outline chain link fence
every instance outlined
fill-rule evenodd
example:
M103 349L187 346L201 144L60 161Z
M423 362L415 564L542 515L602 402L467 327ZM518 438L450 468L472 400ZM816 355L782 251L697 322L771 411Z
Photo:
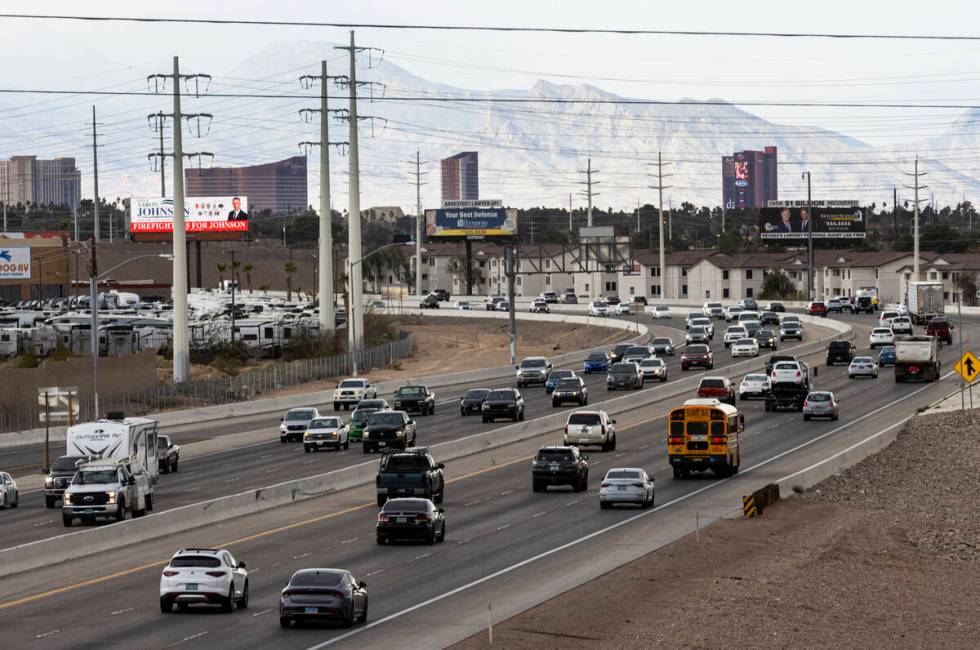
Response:
M99 413L103 416L111 411L120 411L128 415L142 415L167 410L201 407L253 400L267 393L302 384L351 375L353 355L346 353L338 355L298 360L246 371L236 376L211 380L193 380L177 385L167 380L151 390L100 397ZM396 361L410 355L415 344L411 333L402 332L399 339L356 352L358 373L390 366ZM0 409L0 432L22 431L39 428L41 407L32 407L18 410ZM91 421L94 417L92 399L86 399L80 405L79 421Z

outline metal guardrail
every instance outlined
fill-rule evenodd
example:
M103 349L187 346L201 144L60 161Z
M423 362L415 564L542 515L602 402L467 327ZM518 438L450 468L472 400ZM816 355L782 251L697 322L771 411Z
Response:
M353 354L342 354L280 363L247 371L233 377L210 380L194 380L177 385L167 381L150 390L101 396L99 412L121 411L129 415L139 415L179 408L191 408L252 400L263 394L301 384L349 375L352 369ZM362 372L375 368L387 367L397 360L410 356L414 346L413 335L403 331L399 339L357 352L357 368ZM22 431L37 428L39 421L39 408L31 407L17 410L7 409L0 410L0 432ZM93 402L89 398L80 404L79 422L94 420Z

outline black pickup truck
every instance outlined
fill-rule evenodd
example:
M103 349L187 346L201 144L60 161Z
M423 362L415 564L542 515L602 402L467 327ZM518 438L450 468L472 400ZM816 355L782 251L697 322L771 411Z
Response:
M423 415L434 414L435 410L435 394L425 386L419 385L409 385L399 388L394 395L394 409L409 412L417 412Z
M376 479L377 505L382 507L390 498L403 497L427 498L440 505L443 501L445 486L443 472L444 464L436 463L425 447L387 453L383 456Z

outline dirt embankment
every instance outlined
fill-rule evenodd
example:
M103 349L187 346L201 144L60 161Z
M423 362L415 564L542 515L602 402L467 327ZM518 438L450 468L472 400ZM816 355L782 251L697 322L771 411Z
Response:
M980 648L980 480L980 410L972 421L956 412L917 417L909 423L891 447L800 496L778 504L758 519L721 521L702 532L700 545L690 536L494 627L495 646L510 648L803 648ZM486 647L485 633L458 644L461 649Z

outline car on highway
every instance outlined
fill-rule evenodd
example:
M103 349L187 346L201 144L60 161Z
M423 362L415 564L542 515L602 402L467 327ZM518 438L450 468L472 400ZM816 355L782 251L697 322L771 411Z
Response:
M841 302L839 298L832 298L826 302L826 308L829 313L840 313L844 310Z
M781 313L785 312L785 306L780 302L770 302L766 308L766 310L778 313Z
M821 301L814 301L809 303L805 309L805 313L812 316L817 316L826 317L828 312L827 305Z
M880 346L894 346L895 340L895 336L890 327L880 327L872 329L869 335L869 346L873 349Z
M578 300L577 296L573 293L566 293L562 298L562 303L567 304L578 304Z
M732 358L744 356L755 357L759 356L760 351L760 347L757 340L753 338L746 337L735 341L731 346L731 354Z
M738 399L744 401L754 398L759 398L764 399L771 389L770 378L765 374L757 374L754 373L745 375L739 385L738 392Z
M507 300L507 298L502 296L496 296L490 295L485 299L484 303L486 311L496 311L496 304L499 302L503 302Z
M616 344L610 353L610 359L611 363L621 362L625 353L633 345L630 343L620 343Z
M791 361L779 361L774 364L770 373L770 380L772 384L780 383L787 384L800 384L808 381L808 372L804 365L794 359Z
M616 294L611 294L606 296L605 300L608 306L614 306L620 304L621 300Z
M641 304L645 306L649 305L647 298L644 296L640 296L638 295L633 297L633 303L636 304Z
M754 298L746 297L739 301L738 305L744 310L751 311L758 311L758 305Z
M180 450L180 446L174 443L168 435L157 434L157 442L158 470L162 473L178 472Z
M560 381L573 378L577 376L573 370L563 369L555 369L550 373L545 383L546 393L550 395Z
M839 340L837 341L831 341L828 346L826 358L826 366L832 366L838 362L850 363L854 356L855 346L849 341Z
M377 505L382 506L390 499L398 497L418 497L432 500L438 504L443 502L445 493L444 464L436 462L429 452L428 448L409 448L403 451L388 451L382 457L376 479Z
M727 348L736 341L744 338L748 336L748 330L742 325L732 325L727 328L723 336L724 347Z
M539 356L533 357L525 357L517 368L516 376L518 388L523 387L533 384L538 384L545 385L549 376L553 370L553 365L547 357Z
M471 302L467 301L455 301L453 307L455 310L468 311L472 310Z
M437 288L431 293L441 302L446 302L450 300L450 293L446 290Z
M892 320L891 327L892 332L897 335L912 335L914 332L913 324L910 318L906 316L901 316Z
M787 323L793 323L800 326L802 329L803 324L799 316L794 314L785 314L780 317L780 324Z
M356 623L365 623L368 617L368 595L366 583L355 578L349 571L329 568L307 568L295 572L281 592L279 607L279 623L282 628L289 628L295 623L299 624L325 621L340 622L344 627L351 628Z
M364 429L362 437L362 447L364 454L368 453L395 448L403 450L416 445L417 425L405 411L377 411L371 415Z
M598 410L596 411L576 411L569 415L564 426L563 435L563 445L568 446L600 446L604 452L615 450L616 442L615 420L609 417L605 411Z
M686 347L681 356L681 365L682 371L686 371L690 368L695 367L699 367L709 369L713 369L713 354L707 345L701 344L694 344Z
M755 338L761 350L762 349L768 349L774 351L778 349L778 337L774 330L766 328L767 329L761 329L755 334Z
M880 367L891 365L894 366L897 359L895 346L889 345L880 349L877 361Z
M486 423L505 418L518 422L525 419L525 405L523 397L519 390L512 388L492 389L487 395L482 406L482 421Z
M312 420L320 416L318 409L311 407L290 408L281 419L280 430L280 442L285 443L291 440L301 441L304 434Z
M591 352L583 363L583 374L590 374L594 372L607 372L610 363L610 359L608 354L604 352Z
M947 319L940 317L933 317L927 321L925 335L935 337L948 345L952 345L952 331L955 327Z
M631 362L639 364L643 360L653 356L653 352L649 346L645 345L636 345L627 349L621 360L623 362Z
M692 326L699 326L704 327L708 334L709 339L713 339L715 331L714 323L711 318L704 317L699 318L692 319Z
M189 605L206 604L220 605L223 611L230 613L234 608L245 609L249 603L249 581L245 563L236 560L229 550L219 548L185 548L177 551L163 569L160 578L160 608L162 613L170 613L175 603L180 610L185 610Z
M55 460L46 473L44 484L45 503L47 508L54 508L58 501L62 499L64 491L71 482L77 470L77 465L92 460L86 456L61 456Z
M738 316L743 310L742 306L733 305L726 308L724 317L726 322L730 322L737 321Z
M724 319L724 308L722 304L717 302L705 302L702 308L702 312L705 317L716 319Z
M393 401L393 406L394 410L419 413L422 416L435 414L436 396L427 386L421 385L408 385L400 387L394 394Z
M608 391L624 389L638 389L642 388L644 384L643 375L639 368L638 364L631 362L619 362L610 366L606 379L606 386Z
M590 303L588 310L588 315L594 317L604 317L608 315L608 305L603 300L595 300Z
M460 397L459 401L460 415L464 416L480 414L482 411L482 406L490 389L485 388L469 389Z
M829 391L811 391L807 395L803 405L803 418L805 421L817 417L826 417L832 420L837 420L839 416L839 402L833 392Z
M611 468L607 472L600 485L599 498L600 508L608 509L617 504L634 504L644 508L653 507L655 500L655 487L653 477L648 475L642 468Z
M702 378L697 389L697 398L712 398L734 406L736 402L736 390L731 380L726 377L714 376Z
M421 541L431 545L440 542L444 542L446 534L445 510L436 506L431 500L422 498L394 498L386 502L377 517L376 532L376 541L379 546L402 540L411 541Z
M559 300L556 292L552 291L546 291L541 294L540 297L542 299L548 304L557 304Z
M539 492L546 491L549 486L568 485L576 492L587 491L589 470L588 456L581 453L577 447L571 446L547 446L539 449L532 462L532 492Z
M419 309L440 309L440 302L437 297L433 294L429 294L423 298L419 305Z
M8 472L0 472L0 509L15 508L19 507L19 492L17 484L13 477Z
M870 377L877 380L879 372L878 366L874 358L869 356L858 356L852 360L848 368L848 378L853 379L860 377Z
M309 424L303 436L304 451L308 453L324 448L331 447L335 450L348 449L350 441L348 425L344 423L343 418L336 416L314 418Z
M650 357L639 362L640 370L643 375L645 381L650 381L657 380L662 383L668 381L668 367L665 361L658 357Z
M693 321L696 319L703 318L702 312L689 312L685 319L685 329L688 330L693 326Z
M779 337L780 343L788 339L794 339L802 342L804 336L802 328L798 322L792 321L786 321L781 324Z
M614 313L618 315L631 315L630 303L625 302L621 302L614 307Z
M531 304L529 310L532 313L550 313L550 309L547 302L542 299L535 299Z
M665 355L671 357L677 354L677 348L674 347L674 341L668 336L655 336L651 342L650 340L650 346L653 350L653 353L659 356L663 356Z
M499 301L495 303L495 310L503 312L509 312L511 307L511 303L506 300L502 300L504 301Z
M771 311L763 311L760 315L759 319L762 326L766 326L770 325L777 326L780 324L780 319L778 313Z
M663 305L657 305L650 311L651 319L672 319L672 313L669 306Z
M702 326L692 326L687 332L685 336L685 343L689 346L693 343L698 344L702 343L707 345L711 339L707 330Z
M574 377L563 379L557 385L551 395L553 407L558 407L570 402L583 406L588 404L588 388L582 378L575 376Z
M333 394L333 410L338 412L342 406L345 411L356 405L363 399L372 399L377 397L377 392L375 387L365 378L348 378L340 381Z
M360 442L363 437L363 432L372 414L377 411L382 409L360 406L352 412L348 425L348 440L351 442Z
M890 327L892 321L902 315L899 311L895 310L883 310L879 315L879 326L884 327Z

